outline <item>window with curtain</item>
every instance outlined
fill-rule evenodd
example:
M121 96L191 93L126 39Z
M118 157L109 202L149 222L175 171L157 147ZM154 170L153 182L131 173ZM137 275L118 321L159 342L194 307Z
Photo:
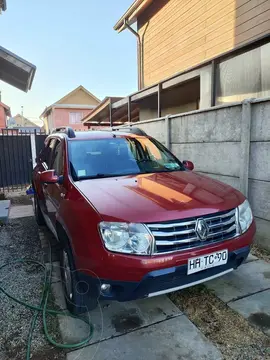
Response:
M237 101L241 101L247 98L258 97L265 97L270 96L270 48L270 43L267 44L220 62L217 66L216 105Z
M69 123L72 124L80 124L83 117L83 114L80 112L70 112L69 115Z

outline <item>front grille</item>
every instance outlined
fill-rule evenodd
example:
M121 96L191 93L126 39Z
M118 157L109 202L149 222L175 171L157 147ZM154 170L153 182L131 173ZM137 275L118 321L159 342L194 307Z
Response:
M154 253L164 253L185 250L204 246L236 237L238 235L238 229L236 217L236 209L220 212L199 217L195 217L182 220L175 220L166 222L146 224L154 236L155 238L155 249ZM201 241L195 230L197 219L204 219L208 226L209 231L206 241Z

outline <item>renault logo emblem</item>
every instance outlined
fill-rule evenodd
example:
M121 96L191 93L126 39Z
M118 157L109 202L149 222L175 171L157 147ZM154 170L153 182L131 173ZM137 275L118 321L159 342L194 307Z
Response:
M197 235L201 241L205 241L207 238L209 233L209 229L207 224L204 219L197 219L195 230Z

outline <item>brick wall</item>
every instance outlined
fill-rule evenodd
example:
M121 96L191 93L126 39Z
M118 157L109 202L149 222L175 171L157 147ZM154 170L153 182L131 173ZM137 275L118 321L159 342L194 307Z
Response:
M144 86L148 86L174 74L198 64L206 60L232 49L236 46L255 39L270 32L270 0L159 0L153 2L138 19L138 29L143 42L142 54L143 62Z

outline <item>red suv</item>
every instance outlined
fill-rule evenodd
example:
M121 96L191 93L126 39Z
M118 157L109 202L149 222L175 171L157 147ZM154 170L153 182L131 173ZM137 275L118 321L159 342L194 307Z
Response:
M248 255L255 232L255 224L249 203L241 193L229 186L200 174L193 172L193 164L188 161L180 161L160 143L137 128L124 129L123 131L102 131L74 132L71 128L55 130L45 141L45 147L38 157L32 180L35 193L35 213L38 224L46 223L58 239L61 250L61 270L68 308L72 313L80 313L95 307L98 298L124 301L155 296L181 289L218 277L231 271L241 265Z

